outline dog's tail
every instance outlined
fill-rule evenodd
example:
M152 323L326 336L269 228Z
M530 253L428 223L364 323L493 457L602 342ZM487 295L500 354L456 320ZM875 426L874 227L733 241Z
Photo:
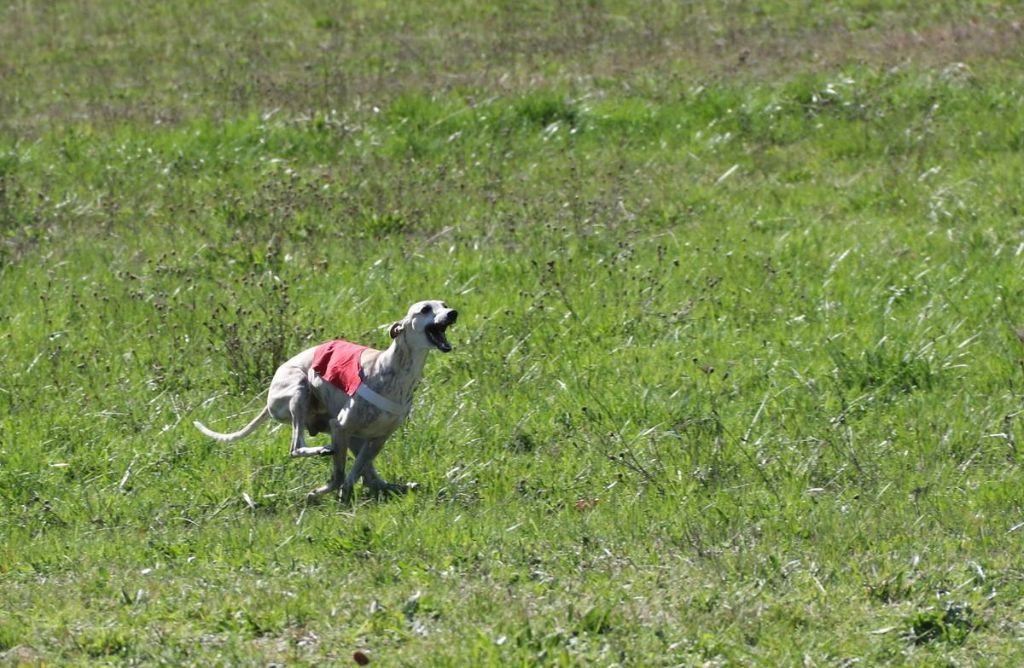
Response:
M205 435L220 442L228 442L237 440L246 436L253 432L261 423L269 417L269 408L265 408L251 422L239 431L227 434L216 432L211 430L197 420L193 422L194 426Z

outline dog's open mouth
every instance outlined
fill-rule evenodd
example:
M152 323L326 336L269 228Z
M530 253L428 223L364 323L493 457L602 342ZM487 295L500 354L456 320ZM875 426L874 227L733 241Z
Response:
M427 339L436 347L441 351L446 353L451 351L452 347L446 337L447 324L438 324L434 323L426 327L425 332Z

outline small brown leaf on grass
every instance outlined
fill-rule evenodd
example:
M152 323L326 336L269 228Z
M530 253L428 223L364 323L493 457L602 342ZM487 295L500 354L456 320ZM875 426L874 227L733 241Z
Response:
M586 498L582 499L578 499L575 503L574 506L576 510L582 512L593 508L599 503L599 499L595 498Z

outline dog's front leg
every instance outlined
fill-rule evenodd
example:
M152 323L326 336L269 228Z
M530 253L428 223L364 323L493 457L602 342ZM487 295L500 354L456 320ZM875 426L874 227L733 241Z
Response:
M312 501L323 494L334 491L342 487L345 480L345 473L347 453L349 448L349 440L337 419L331 419L329 423L331 434L332 473L327 484L312 491L307 495L307 501Z
M368 467L372 467L372 462L379 452L383 444L383 439L377 440L366 440L362 441L358 448L353 466L346 477L341 489L340 498L343 502L350 502L355 482L361 477Z
M381 478L376 470L373 462L370 462L366 467L363 473L363 481L365 486L378 493L393 494L402 494L408 491L408 486L404 484L388 482ZM383 441L377 451L383 448Z

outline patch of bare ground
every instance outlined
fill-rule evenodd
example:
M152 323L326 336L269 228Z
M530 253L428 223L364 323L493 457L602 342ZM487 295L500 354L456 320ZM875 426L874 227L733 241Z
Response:
M217 118L251 112L369 109L407 91L460 91L483 95L510 95L548 85L586 92L598 88L641 86L655 94L671 89L671 83L733 77L759 79L834 69L848 64L940 66L1022 57L1024 9L1017 5L969 8L947 15L915 9L866 13L849 9L809 8L807 17L786 6L765 10L740 1L718 5L625 2L604 9L598 2L498 7L478 12L448 7L430 11L367 6L335 20L283 13L272 22L255 15L213 17L213 22L170 7L166 13L132 14L132 22L117 21L94 7L63 6L59 12L30 9L27 3L0 10L0 40L9 46L0 55L0 130L23 136L35 135L53 122L119 123L124 122L174 123L198 116Z
M22 645L18 645L0 653L0 663L11 666L41 665L45 664L44 655L29 647Z
M924 67L943 67L953 62L978 63L987 60L1018 59L1024 56L1024 18L960 16L945 22L917 25L900 16L888 23L864 27L853 27L838 23L823 23L803 29L786 29L750 21L744 25L723 25L710 21L660 26L649 24L615 28L611 21L598 30L582 31L572 45L555 36L530 42L530 48L507 59L512 64L542 60L537 54L557 56L569 64L555 75L541 75L536 68L511 68L497 80L508 88L516 88L598 78L616 79L628 85L637 74L647 76L701 78L731 76L761 78L829 70L853 64L885 67L906 64ZM459 77L454 70L447 76L464 79L464 83L481 84L477 73L467 73Z
M973 19L913 29L892 26L857 30L844 28L811 31L792 39L755 41L734 40L729 47L719 46L721 55L732 52L734 64L749 63L754 69L777 73L783 67L805 68L809 62L814 69L830 69L852 63L886 66L909 63L924 67L943 66L953 62L977 62L989 59L1020 58L1024 31L1021 20Z

